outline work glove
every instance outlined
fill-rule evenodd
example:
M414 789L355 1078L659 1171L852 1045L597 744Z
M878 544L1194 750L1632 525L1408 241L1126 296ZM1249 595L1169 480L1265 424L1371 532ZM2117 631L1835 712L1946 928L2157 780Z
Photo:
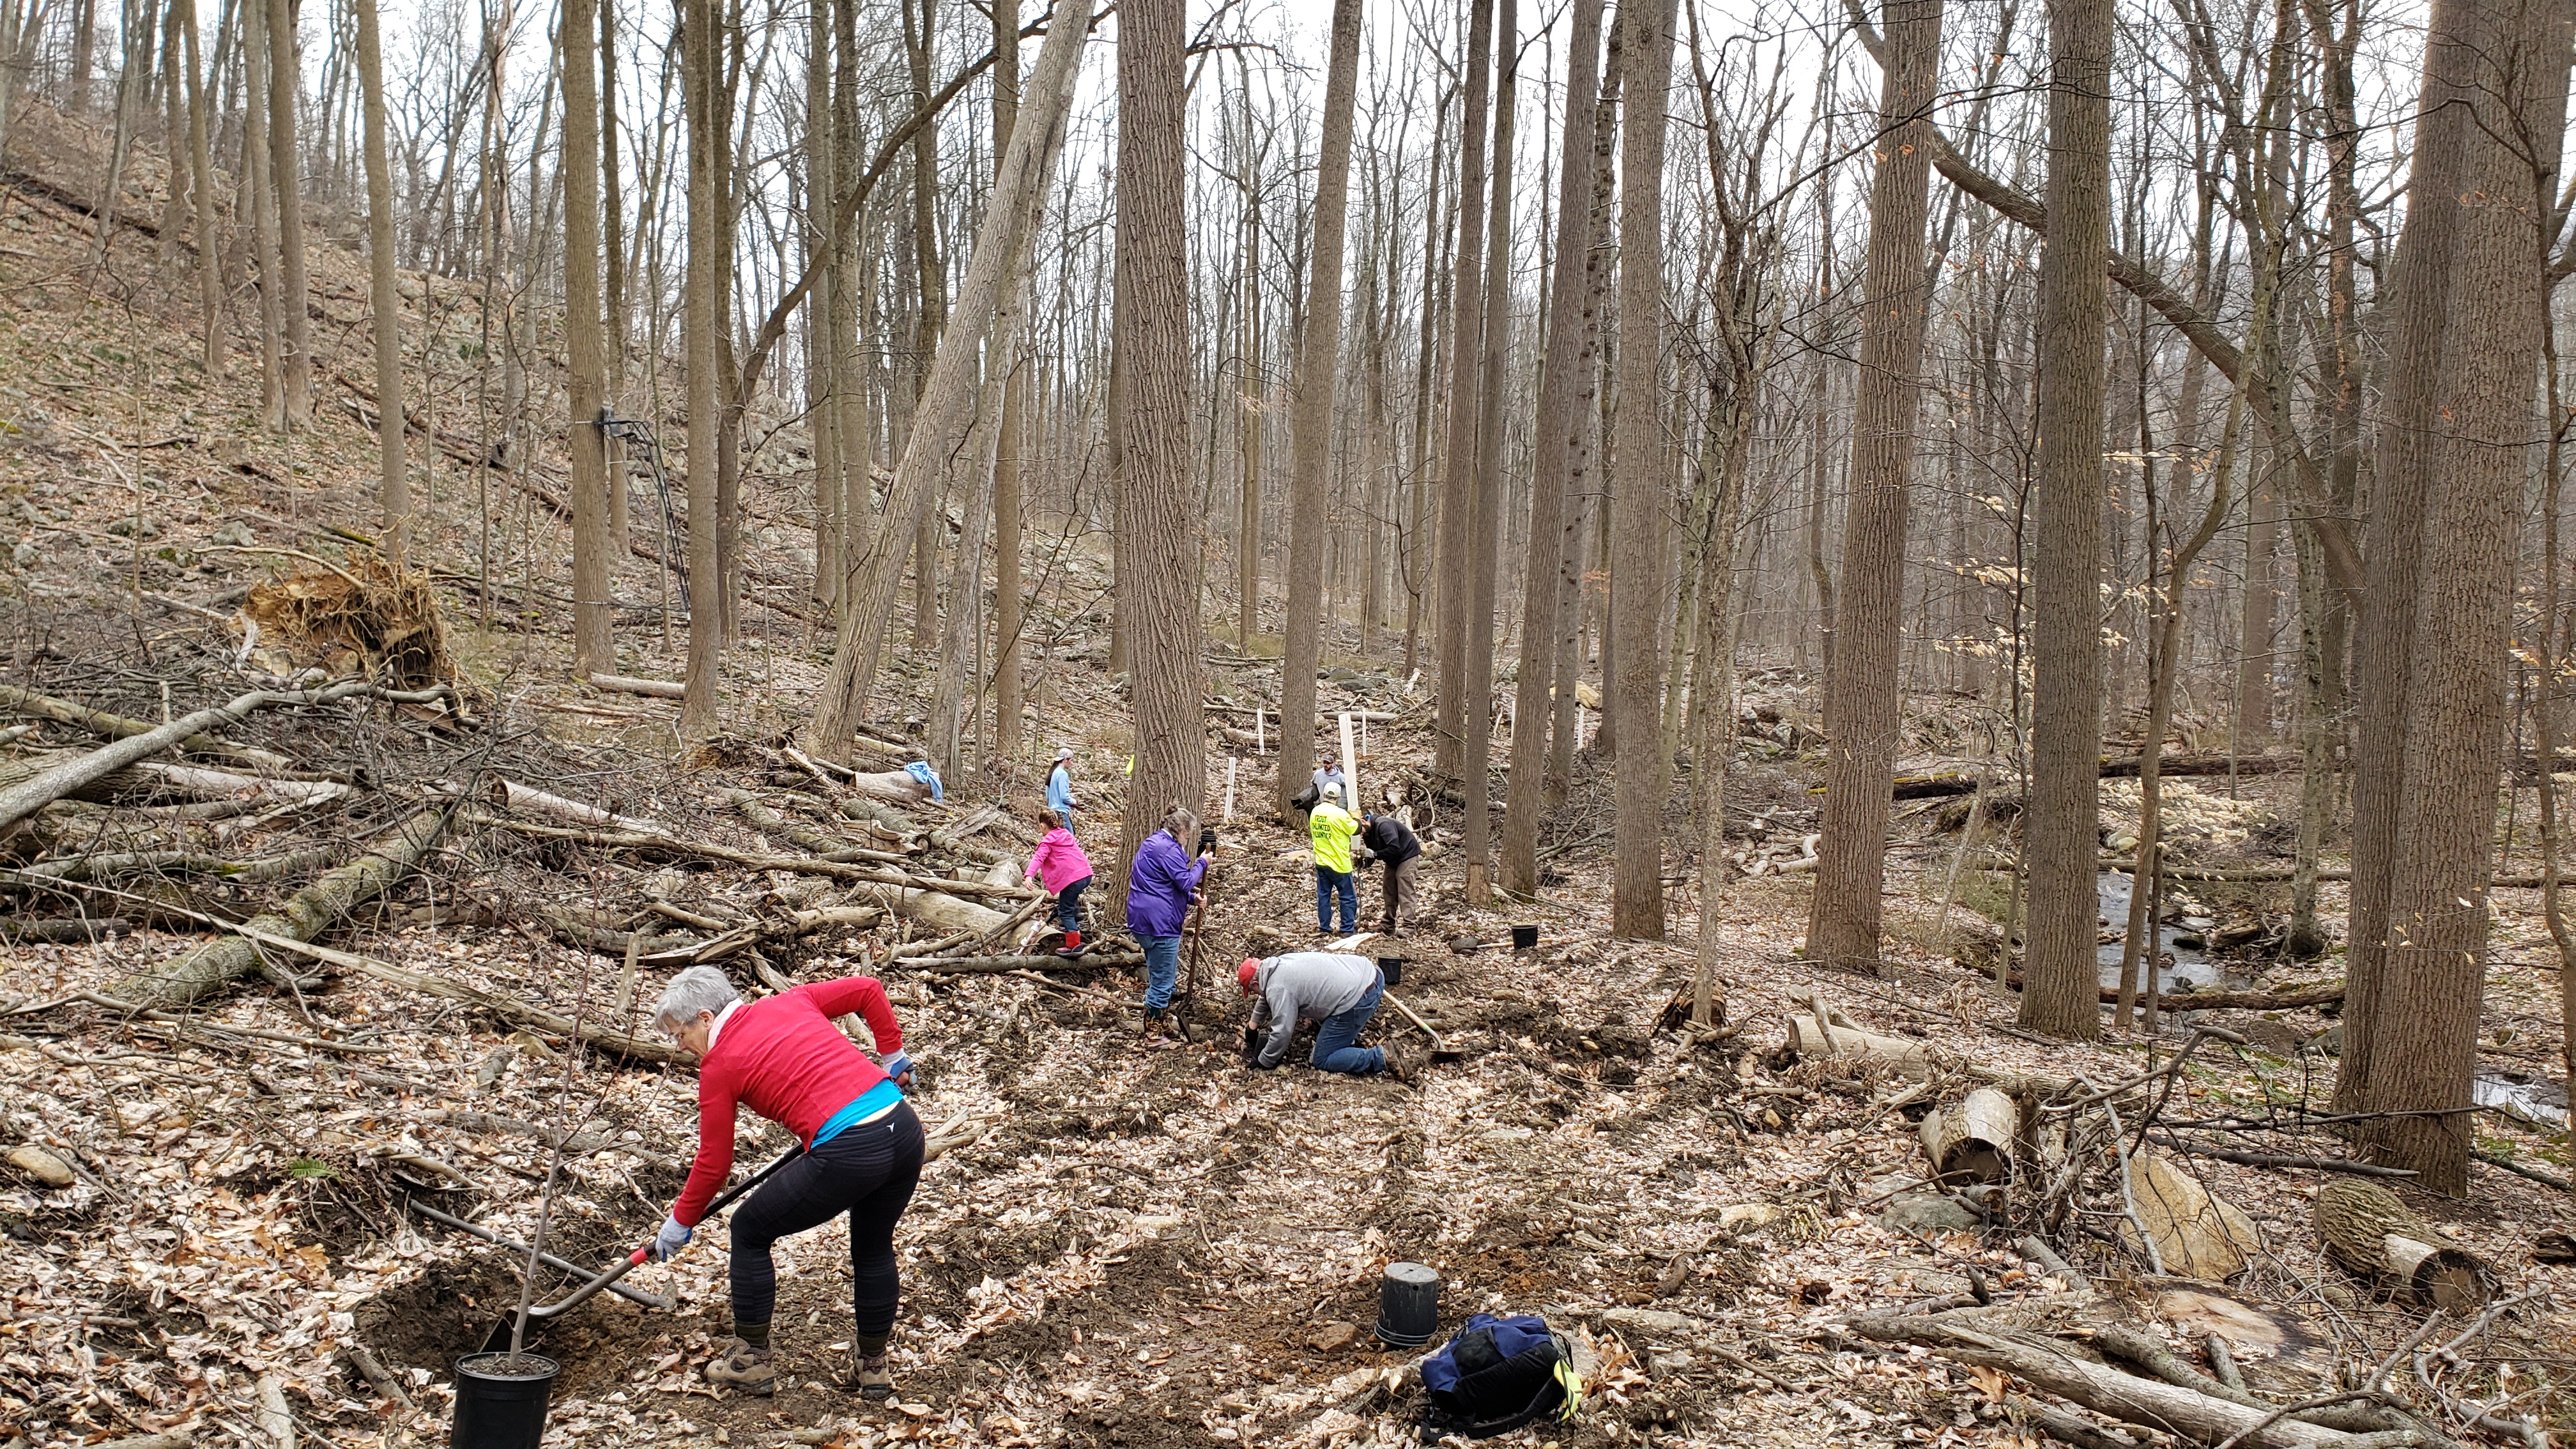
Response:
M881 1069L901 1087L910 1087L915 1065L904 1051L898 1049L882 1058Z
M669 1216L658 1231L648 1251L655 1262L666 1261L693 1239L693 1230L679 1222L675 1216Z

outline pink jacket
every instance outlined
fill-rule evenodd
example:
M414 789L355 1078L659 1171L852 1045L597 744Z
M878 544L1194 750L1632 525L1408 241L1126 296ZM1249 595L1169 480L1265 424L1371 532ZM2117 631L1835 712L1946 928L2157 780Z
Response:
M1059 893L1070 883L1090 878L1094 873L1093 866L1073 833L1061 825L1049 829L1035 848L1025 874L1027 878L1041 879L1049 893Z

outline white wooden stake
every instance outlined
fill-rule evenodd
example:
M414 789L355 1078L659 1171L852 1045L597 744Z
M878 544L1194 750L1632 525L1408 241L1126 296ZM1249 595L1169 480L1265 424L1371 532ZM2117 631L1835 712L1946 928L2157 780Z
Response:
M1256 707L1253 711L1255 716L1256 730L1256 757L1266 755L1266 742L1265 713Z
M1339 734L1345 785L1345 806L1357 811L1361 798L1357 754L1354 747L1354 721L1347 711L1339 714Z
M1227 779L1223 820L1230 823L1234 810L1234 806L1239 758L1230 756L1228 760Z

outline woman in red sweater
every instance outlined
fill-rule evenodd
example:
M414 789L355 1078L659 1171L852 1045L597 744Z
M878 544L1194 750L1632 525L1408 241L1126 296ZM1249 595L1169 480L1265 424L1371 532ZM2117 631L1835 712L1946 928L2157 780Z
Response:
M706 1369L708 1379L756 1394L772 1393L775 1381L770 1334L776 1289L771 1244L847 1212L853 1275L853 1382L865 1397L884 1400L893 1392L886 1351L900 1296L893 1232L915 1189L924 1160L925 1132L900 1090L912 1082L912 1064L902 1049L900 1028L880 981L855 976L807 985L745 1004L721 970L697 965L676 975L660 999L655 1024L699 1060L700 1140L689 1177L651 1249L659 1261L686 1244L731 1170L737 1104L789 1128L807 1150L732 1212L730 1286L736 1337ZM883 1064L870 1061L832 1022L856 1011L873 1032Z

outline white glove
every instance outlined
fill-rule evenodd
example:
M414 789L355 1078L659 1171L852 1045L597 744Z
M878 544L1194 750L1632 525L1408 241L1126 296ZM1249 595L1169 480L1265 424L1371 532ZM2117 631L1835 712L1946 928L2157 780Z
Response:
M909 1087L915 1066L903 1050L898 1049L881 1060L881 1069L900 1086Z
M678 1222L675 1216L669 1216L660 1228L648 1250L654 1261L665 1261L693 1239L693 1229Z

